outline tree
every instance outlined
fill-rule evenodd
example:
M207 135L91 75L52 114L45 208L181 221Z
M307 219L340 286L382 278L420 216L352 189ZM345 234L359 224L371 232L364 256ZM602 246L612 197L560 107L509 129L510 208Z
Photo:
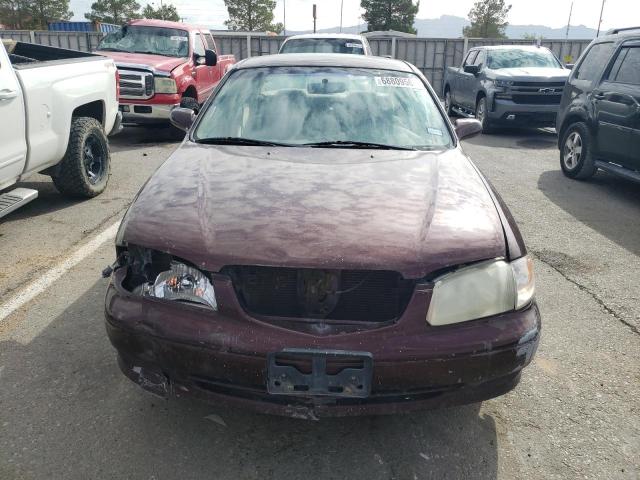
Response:
M47 30L47 22L53 20L70 20L74 13L68 10L69 4L69 0L31 0L28 8L31 17L30 28L37 29Z
M47 30L47 21L64 20L69 20L74 14L68 10L69 4L69 0L0 0L0 23L4 24L11 28L20 29L42 29Z
M418 12L420 2L414 5L413 0L361 0L361 6L365 11L363 17L368 25L368 31L389 30L393 30L410 33L417 33L413 25L415 17Z
M163 4L155 10L151 4L147 4L144 8L142 14L143 17L149 19L156 19L172 21L180 21L180 17L176 8L174 4Z
M231 30L238 31L272 31L278 33L284 29L282 23L273 24L274 16L273 11L276 5L276 0L224 0L229 16L229 20L225 21L225 25Z
M92 21L97 21L119 25L126 23L130 19L140 18L139 10L141 5L134 0L96 0L91 6L91 11L85 14L85 18Z
M505 30L508 25L506 19L512 5L506 5L504 0L477 0L469 13L469 18L471 25L464 28L463 33L465 37L478 38L506 38Z
M26 0L0 0L0 22L11 29L25 29L28 27L31 20L31 13L29 9L29 2Z

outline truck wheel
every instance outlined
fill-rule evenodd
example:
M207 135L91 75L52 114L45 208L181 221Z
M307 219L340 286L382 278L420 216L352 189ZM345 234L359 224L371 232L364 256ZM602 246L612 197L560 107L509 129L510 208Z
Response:
M445 91L444 100L444 107L448 116L452 117L455 116L455 112L452 109L452 105L450 89L448 87Z
M482 96L478 100L476 104L475 115L476 119L479 120L482 125L482 133L492 133L493 127L489 118L488 114L488 110L486 97Z
M593 137L586 124L582 122L578 122L569 126L564 132L561 143L560 158L561 167L564 175L570 178L581 180L587 179L593 176L597 170L593 153L594 144Z
M96 196L103 192L107 185L110 173L110 156L107 138L101 124L93 118L83 117L74 117L72 121L69 141L66 153L59 165L53 171L51 176L56 187L60 193L69 196L91 198Z
M181 108L185 108L193 110L196 114L200 111L200 106L198 102L195 98L191 97L184 97L181 99L180 106Z

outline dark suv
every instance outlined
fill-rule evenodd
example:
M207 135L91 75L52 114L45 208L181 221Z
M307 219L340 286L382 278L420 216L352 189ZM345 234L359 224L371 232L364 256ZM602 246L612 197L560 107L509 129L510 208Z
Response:
M640 27L614 30L592 42L571 73L562 98L556 124L559 141L561 169L566 176L577 179L588 179L599 169L640 182Z

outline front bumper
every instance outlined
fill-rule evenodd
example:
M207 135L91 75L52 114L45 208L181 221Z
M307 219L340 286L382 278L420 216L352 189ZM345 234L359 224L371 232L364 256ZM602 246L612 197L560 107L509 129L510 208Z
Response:
M538 344L541 325L540 314L535 303L519 311L448 327L429 327L425 321L425 306L429 293L417 290L403 316L393 325L345 334L319 335L285 329L248 317L234 300L233 286L213 278L221 311L213 312L190 306L134 296L121 287L122 271L116 271L108 288L106 299L106 325L109 338L118 352L120 368L127 376L144 388L159 395L191 396L218 403L240 406L266 413L308 418L364 414L385 414L477 402L506 393L518 383L521 370L530 363ZM373 357L372 389L368 398L343 398L270 395L267 391L267 356L287 348L300 348L368 351Z
M121 104L120 107L123 117L123 123L148 124L155 124L168 123L169 121L171 111L175 108L179 106L179 104L170 104L166 105L162 104L150 104Z
M541 105L532 105L516 103L511 100L501 99L496 98L490 106L488 114L493 123L518 126L532 126L536 127L543 126L555 126L556 117L560 106L559 104Z

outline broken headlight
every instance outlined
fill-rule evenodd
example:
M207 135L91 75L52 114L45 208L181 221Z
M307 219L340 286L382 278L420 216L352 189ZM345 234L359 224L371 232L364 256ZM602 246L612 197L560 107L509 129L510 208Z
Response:
M152 297L172 301L179 301L210 308L217 311L217 303L213 286L207 275L196 268L174 258L168 254L136 246L130 245L126 257L126 263L128 267L128 274L122 286L138 295Z
M172 261L169 270L161 272L156 278L153 284L148 284L143 293L149 296L163 299L188 302L208 306L217 311L217 303L213 286L207 277L197 269L176 261Z
M489 261L463 268L436 279L426 321L433 326L448 325L478 319L519 309L527 305L534 296L533 266L530 257L523 257L510 263L503 260Z

